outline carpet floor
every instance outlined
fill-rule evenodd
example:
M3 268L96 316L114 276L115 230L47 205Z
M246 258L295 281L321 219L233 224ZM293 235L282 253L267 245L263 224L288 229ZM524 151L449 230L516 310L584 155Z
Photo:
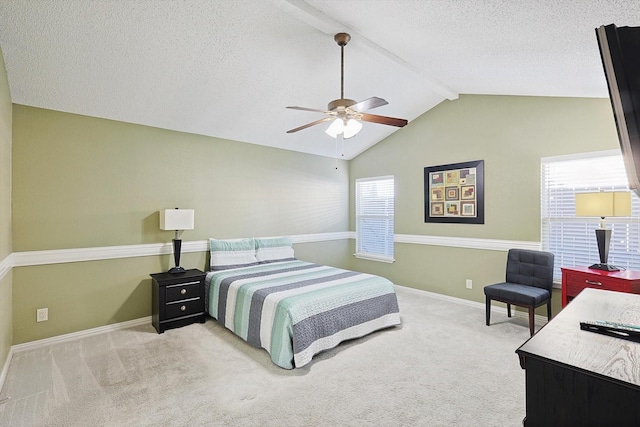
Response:
M514 351L529 338L526 317L507 318L504 309L492 315L492 326L486 327L483 307L478 304L461 302L399 287L397 291L403 325L347 342L315 356L311 363L300 369L284 370L273 364L266 351L251 347L213 320L157 334L150 324L14 353L0 398L11 397L0 405L0 426L417 426L521 426L525 411L525 376Z

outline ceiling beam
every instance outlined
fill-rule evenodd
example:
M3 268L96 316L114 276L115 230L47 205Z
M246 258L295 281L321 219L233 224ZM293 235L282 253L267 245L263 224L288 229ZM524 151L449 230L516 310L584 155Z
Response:
M310 5L303 0L274 0L275 5L288 14L315 28L325 34L332 36L339 32L347 32L357 37L359 43L367 46L375 52L389 59L420 76L433 91L447 99L452 100L457 99L460 94L436 79L432 77L425 71L401 58L392 52L377 44L358 32L318 9Z

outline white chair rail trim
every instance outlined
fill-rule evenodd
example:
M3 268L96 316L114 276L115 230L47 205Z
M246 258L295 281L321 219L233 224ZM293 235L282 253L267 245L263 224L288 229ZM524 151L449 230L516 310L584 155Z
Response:
M172 253L172 243L163 243L99 247L17 252L10 255L0 262L0 281L12 267L18 267L112 259L151 256L168 255ZM512 248L540 250L540 242L502 240L438 236L396 234L394 238L395 243L454 247L487 250L506 251ZM355 239L355 231L325 233L298 235L291 236L292 242L297 244L349 239ZM200 240L198 241L183 241L182 248L182 253L198 252L208 252L208 240Z
M394 242L400 243L455 247L485 250L506 251L513 248L517 249L540 250L541 246L541 242L531 241L519 241L473 238L441 236L415 235L397 234L394 237Z
M9 254L8 256L3 259L0 263L0 280L2 280L6 274L10 271L14 264L13 257L14 259L13 254Z

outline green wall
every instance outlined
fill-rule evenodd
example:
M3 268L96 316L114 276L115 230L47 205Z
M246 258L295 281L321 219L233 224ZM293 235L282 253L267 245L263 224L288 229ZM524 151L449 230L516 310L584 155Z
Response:
M170 242L173 233L159 230L157 210L177 206L196 210L196 228L181 235L185 241L238 237L310 234L354 230L352 189L357 178L392 174L396 179L396 234L539 242L540 157L616 148L618 143L608 100L493 96L464 96L441 104L348 163L341 161L337 172L332 159L213 138L17 105L13 107L13 252L84 248ZM13 344L21 343L150 315L150 273L167 270L172 263L170 255L19 267L13 268ZM296 254L302 259L380 274L400 285L483 302L482 286L503 279L506 251L396 243L396 263L390 264L354 259L354 240L296 244ZM423 167L485 159L485 221L484 225L458 224L424 224ZM183 253L182 266L206 268L206 252ZM35 309L48 306L50 321L35 323ZM465 290L465 279L473 279L473 290ZM556 313L560 302L559 294L554 296Z
M344 231L348 226L348 170L345 162L336 170L334 160L295 152L77 115L16 105L14 109L13 190L14 252L24 251L150 243L170 241L174 233L158 229L158 209L178 207L195 209L195 230L184 231L183 240L198 240L210 237L227 237L314 233Z
M532 242L540 242L540 161L542 157L619 148L609 99L462 95L458 100L442 103L350 162L350 188L355 188L355 179L373 176L394 175L396 181L395 234L445 236ZM386 264L357 259L352 261L352 268L384 275L398 284L480 302L484 302L483 285L504 280L506 251L457 248L398 243L395 247L395 264ZM469 161L484 160L485 174L485 225L424 223L424 167ZM350 227L355 230L353 193L351 199ZM555 312L560 308L560 292L553 296ZM473 290L465 289L465 279L473 279Z
M12 158L11 154L12 144L12 108L11 99L5 66L1 49L0 52L0 263L7 262L12 251L11 204L11 168ZM12 305L12 273L10 269L3 277L0 272L0 373L4 366L12 344L13 336Z
M195 229L183 232L184 242L205 240L210 237L225 238L342 232L348 230L348 163L341 161L337 170L333 159L260 146L30 107L13 105L13 252L21 252L170 242L174 232L159 230L158 209L177 207L195 209ZM148 316L151 312L150 273L165 271L171 266L172 257L168 255L21 267L13 268L14 344ZM317 262L342 266L349 262L347 240L296 244L297 256ZM180 265L189 268L206 268L206 252L184 253ZM35 323L35 309L49 307L49 322Z

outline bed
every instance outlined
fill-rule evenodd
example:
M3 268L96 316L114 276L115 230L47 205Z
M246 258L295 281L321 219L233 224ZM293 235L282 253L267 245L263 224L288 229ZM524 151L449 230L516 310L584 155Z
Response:
M343 341L364 336L374 331L401 324L394 284L382 277L306 262L295 258L290 238L223 240L210 239L211 269L207 274L205 282L205 310L221 324L252 345L267 350L274 364L286 369L299 368L309 363L315 354L334 347Z

